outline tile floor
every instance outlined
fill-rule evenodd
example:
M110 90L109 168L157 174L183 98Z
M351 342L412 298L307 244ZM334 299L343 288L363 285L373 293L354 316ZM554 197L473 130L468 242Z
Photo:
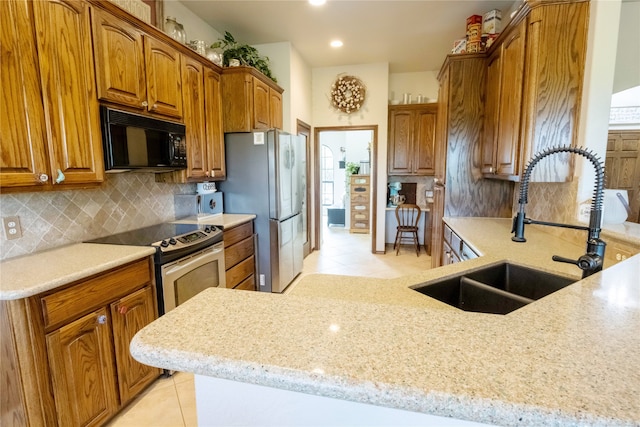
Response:
M371 254L371 234L351 234L348 230L341 227L332 227L323 229L323 241L320 251L315 251L304 260L303 271L287 290L294 288L304 276L315 273L350 275L390 278L416 273L430 267L430 258L421 247L420 257L416 256L414 249L404 245L397 257L391 245L387 245L386 254ZM176 373L172 377L159 379L110 422L107 427L189 427L198 426L195 407L195 396L193 375L185 373ZM199 426L207 426L202 421Z

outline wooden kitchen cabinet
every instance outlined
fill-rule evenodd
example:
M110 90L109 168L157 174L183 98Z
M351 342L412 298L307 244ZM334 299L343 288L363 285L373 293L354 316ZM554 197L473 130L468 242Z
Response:
M0 186L4 188L43 189L83 187L98 184L104 180L104 173L98 104L94 86L94 69L91 46L91 30L88 3L79 1L51 0L32 2L17 0L0 1L0 13L2 21L2 59L1 63L3 80L20 83L3 85L0 124L1 139L0 150Z
M223 70L222 77L222 96L224 132L250 132L256 130L265 130L273 128L281 129L283 121L282 104L282 89L270 79L252 67L228 67Z
M105 11L96 8L92 10L93 17L93 33L97 91L100 100L136 109L142 112L147 112L179 119L183 118L183 108L180 52L164 42L148 35L135 26Z
M482 171L485 177L518 180L528 162L535 154L555 146L578 146L577 140L584 70L588 23L589 2L577 0L568 2L525 2L511 22L489 51L487 67L485 116L482 154ZM531 182L569 182L573 176L573 158L567 154L552 156L543 160L543 166L534 169Z
M505 41L500 44L488 58L487 68L485 114L482 153L482 171L485 176L512 179L517 179L521 171L520 162L520 131L525 51L526 21L523 21L507 33Z
M349 178L350 218L350 233L369 233L370 227L370 175L351 175Z
M437 104L418 104L414 105L399 105L389 106L388 175L415 175L422 176L435 174L435 149L436 139L435 135L437 111Z
M253 225L253 220L252 221L224 230L225 261L226 279L226 287L239 290L248 290L255 291L256 287L255 266L256 262L255 245L255 237Z
M95 426L102 425L160 375L162 370L138 363L129 354L129 343L134 334L157 317L153 263L150 256L36 296L18 300L1 301L2 376L14 382L6 385L14 391L7 399L12 403L2 408L2 421L11 419L24 420L20 424L34 426Z

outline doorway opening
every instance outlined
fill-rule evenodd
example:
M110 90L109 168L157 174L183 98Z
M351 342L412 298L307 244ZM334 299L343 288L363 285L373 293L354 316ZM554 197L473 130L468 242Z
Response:
M314 129L315 157L314 167L315 187L314 195L315 217L315 249L320 249L324 238L334 234L344 241L352 235L354 244L362 244L365 235L369 237L371 252L375 254L376 230L376 183L377 126L343 126L341 127L319 127Z

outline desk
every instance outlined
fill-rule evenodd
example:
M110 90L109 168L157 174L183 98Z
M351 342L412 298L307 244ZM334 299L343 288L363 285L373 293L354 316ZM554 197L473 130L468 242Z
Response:
M419 240L419 244L424 246L426 254L431 256L431 225L430 210L431 204L426 207L421 207L421 214L419 222L419 228L418 232ZM385 230L385 243L394 244L397 227L397 220L395 214L395 207L386 207Z

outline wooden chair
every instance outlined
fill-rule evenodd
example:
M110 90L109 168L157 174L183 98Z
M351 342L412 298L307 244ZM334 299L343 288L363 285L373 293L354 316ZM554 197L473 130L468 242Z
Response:
M394 245L394 249L396 249L396 255L398 255L400 250L400 246L403 240L410 239L415 246L417 256L419 256L420 248L418 234L418 227L421 214L421 211L419 206L415 204L405 204L407 203L397 205L395 212L397 221L397 230Z

